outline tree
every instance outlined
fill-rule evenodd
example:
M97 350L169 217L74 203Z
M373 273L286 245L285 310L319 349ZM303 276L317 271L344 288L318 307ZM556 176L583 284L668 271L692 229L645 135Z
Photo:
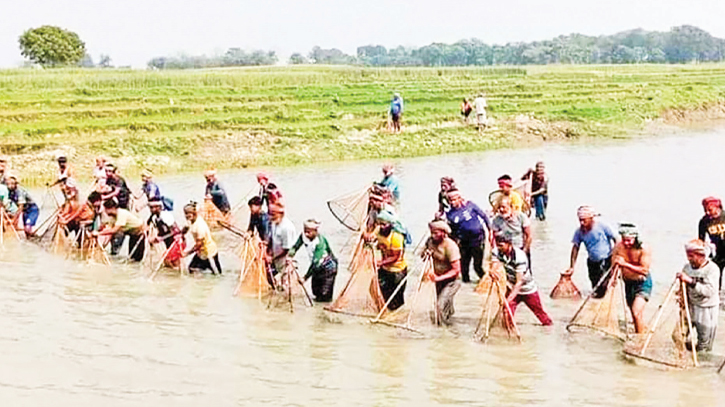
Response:
M52 66L75 65L82 60L86 53L85 44L76 33L53 26L42 26L42 27L26 30L19 38L19 45L21 50L21 54L32 62L38 64L45 66Z
M305 64L309 63L306 57L299 53L295 53L290 56L289 60L289 64L292 65L296 65Z

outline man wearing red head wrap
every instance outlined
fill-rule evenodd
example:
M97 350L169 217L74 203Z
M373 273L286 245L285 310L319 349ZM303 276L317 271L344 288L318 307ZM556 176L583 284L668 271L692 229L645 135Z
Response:
M725 215L723 211L722 203L720 199L713 197L708 197L702 200L702 203L705 214L701 219L698 226L698 239L705 241L706 236L715 247L715 251L713 259L720 269L719 286L721 293L721 298L723 297L722 286L722 282L723 268L725 268Z

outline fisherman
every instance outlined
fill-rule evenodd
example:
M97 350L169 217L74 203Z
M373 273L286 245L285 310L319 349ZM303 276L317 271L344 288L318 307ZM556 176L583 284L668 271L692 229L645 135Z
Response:
M288 253L288 258L290 262L301 247L304 246L309 256L310 261L310 265L307 272L304 277L304 280L311 278L311 284L312 292L317 302L328 302L332 301L334 285L338 267L338 261L331 248L328 241L323 235L319 234L320 222L314 219L310 219L303 223L303 232L299 237Z
M552 320L544 310L540 298L537 286L530 271L526 255L523 251L514 246L510 237L505 234L500 234L495 237L496 246L492 251L492 256L494 260L502 265L505 271L505 277L507 281L507 296L506 300L510 307L512 315L514 314L519 303L524 302L542 324L546 326L552 325ZM492 271L492 278L496 279L501 277ZM491 269L496 271L496 266Z
M8 173L6 176L6 184L9 191L9 198L17 208L17 210L12 220L12 224L16 226L19 215L22 215L23 224L26 237L33 237L34 233L33 229L36 223L39 215L39 208L26 189L20 186L18 177L13 173Z
M147 221L147 226L152 226L156 229L157 235L149 242L153 245L162 241L167 252L163 263L172 268L176 268L180 265L181 256L186 247L184 239L180 229L174 218L173 213L165 209L162 199L158 197L149 198L148 204L150 215Z
M221 186L217 179L217 171L214 169L210 169L204 172L204 176L207 182L205 192L206 199L210 199L215 206L220 210L222 214L227 215L231 210L230 204L225 191Z
M267 241L269 236L270 223L269 219L269 215L262 210L262 199L258 196L254 196L247 202L250 210L250 216L249 225L247 230L251 234L257 233L259 237L262 241Z
M450 177L442 177L440 180L440 190L438 195L438 199L439 209L436 215L436 219L444 219L451 206L447 196L448 192L453 189L457 189L455 183L454 179Z
M100 230L102 223L102 218L103 214L102 205L103 203L102 196L98 191L93 191L88 195L86 202L86 206L92 209L94 216L93 214L92 222L87 226L90 231L95 231Z
M400 123L404 108L404 103L402 98L399 93L394 93L394 96L391 102L389 111L390 113L392 128L393 133L401 133L401 125Z
M436 220L429 223L430 237L426 243L426 252L431 255L433 262L433 272L426 277L436 285L437 299L436 305L437 309L438 319L442 323L446 325L451 325L451 318L455 311L454 306L454 299L461 286L461 282L457 279L461 272L461 255L458 247L454 241L449 238L451 231L450 227L444 220Z
M468 98L463 98L463 100L461 104L461 114L463 118L464 123L467 124L469 123L469 117L473 110L473 107Z
M194 245L190 248L182 252L182 257L186 257L192 254L195 254L189 265L189 272L193 273L197 272L201 273L205 270L211 270L212 274L222 274L222 269L219 258L217 246L211 234L209 227L203 217L198 216L197 203L191 202L184 206L184 212L188 225L182 232L183 234L190 233L194 241Z
M5 185L6 183L6 178L8 159L4 156L0 156L0 184Z
M120 235L121 246L127 235L129 239L129 259L138 262L143 260L145 252L145 229L143 221L133 214L127 209L121 207L115 199L104 200L103 206L107 215L114 219L113 225L104 227L99 232L93 232L93 236L108 236L116 239Z
M612 250L617 239L610 227L604 223L594 219L599 216L590 206L580 206L577 211L580 227L576 230L572 239L572 248L570 258L570 268L563 273L570 276L573 274L580 246L583 242L588 253L587 264L589 279L593 288L599 285L594 294L594 298L602 298L606 292L608 278L602 281L602 277L610 271Z
M256 176L257 181L260 187L259 189L258 196L262 201L262 207L266 208L265 212L268 211L269 201L269 194L268 190L269 180L269 175L264 172L259 172Z
M393 200L393 204L397 206L400 202L399 181L398 177L394 174L395 172L395 167L391 164L385 164L382 168L383 176L382 180L378 184L389 191L391 193Z
M479 135L483 133L487 126L487 112L486 114L487 103L486 99L483 93L479 93L479 95L475 98L474 103L475 108L476 112L476 119Z
M382 294L387 303L389 300L388 309L392 311L397 309L404 304L405 283L404 280L407 274L407 264L405 258L405 235L394 229L394 224L397 219L389 212L383 211L378 216L376 221L378 225L376 237L377 243L377 247L381 253L381 258L377 264L378 270L378 278ZM393 294L399 285L401 286L393 298Z
M376 221L379 214L385 211L390 213L396 215L395 209L385 198L381 191L376 190L375 185L371 191L369 197L369 206L370 208L367 219L366 230L369 233L373 233L377 223Z
M447 197L451 207L446 216L452 230L452 236L460 248L462 281L465 283L471 282L469 272L471 262L473 259L473 268L480 279L484 275L483 266L483 258L486 240L487 240L487 232L491 226L488 216L473 202L464 200L457 189L453 189L448 191Z
M17 211L17 207L14 202L10 198L10 193L7 187L4 183L0 183L0 209L2 209L11 217L15 215Z
M95 166L93 167L92 174L95 181L95 185L96 189L104 187L106 182L106 177L107 179L105 164L106 166L106 158L102 156L97 156L95 159Z
M163 196L158 186L153 179L153 172L148 169L144 169L141 173L142 186L141 190L148 204L152 201L158 201L162 203L164 211L173 211L173 201L170 199ZM139 200L142 196L134 196Z
M615 246L612 252L612 261L613 267L619 267L624 283L626 300L632 314L636 333L644 333L646 329L644 318L644 308L651 295L653 282L650 274L651 258L651 249L640 241L638 228L633 224L625 223L620 225L619 232L621 239Z
M290 250L294 244L296 236L296 231L294 225L285 214L285 206L278 203L276 204L270 204L269 211L271 226L268 248L271 259L270 263L272 267L274 275L284 275Z
M67 232L72 232L81 233L82 227L93 222L95 212L88 204L80 202L79 190L74 186L67 183L64 187L64 193L66 200L61 209L61 211L58 215L58 224L66 228Z
M723 271L725 268L725 215L721 200L715 197L707 197L703 199L702 204L705 214L699 222L698 229L698 238L703 241L709 240L715 249L712 257L714 262L718 267L720 271L718 283L718 288L720 292L721 301L725 306L725 291L722 286L723 278Z
M511 202L508 198L504 197L500 201L497 213L491 221L491 230L495 236L502 235L506 235L510 237L515 247L524 251L527 255L529 262L529 268L531 265L530 249L532 240L531 227L531 221L527 216L520 212L514 211L512 207Z
M685 246L688 263L683 268L682 272L678 273L677 277L686 284L688 304L691 319L697 334L696 351L711 351L715 339L718 322L718 306L719 302L718 289L720 271L717 265L708 258L708 249L702 240L696 239L688 242ZM691 342L687 341L687 347L691 348Z
M117 200L118 206L119 208L128 210L130 201L131 192L124 178L119 175L117 171L117 167L111 163L106 163L106 192L103 196L104 201L114 198Z
M522 176L521 181L531 180L531 195L532 205L535 209L536 218L541 221L546 220L546 211L548 204L548 176L545 171L545 165L543 161L540 161L536 163L535 169L530 169Z
M495 212L498 211L498 206L502 198L508 198L510 201L513 209L518 212L522 212L524 205L524 201L521 195L517 191L513 190L513 181L510 175L505 174L498 178L499 194L495 197L493 208Z
M57 155L58 169L58 177L56 181L49 185L52 187L56 185L65 184L69 181L73 182L72 181L75 175L75 172L72 166L68 163L66 153L61 153Z
M267 186L267 193L266 197L268 206L270 204L283 204L281 191L278 188L276 184L270 182Z

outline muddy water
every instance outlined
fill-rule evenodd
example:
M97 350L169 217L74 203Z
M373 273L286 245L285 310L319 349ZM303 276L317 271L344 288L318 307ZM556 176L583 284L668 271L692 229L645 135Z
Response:
M267 311L255 301L233 298L235 261L231 253L236 240L225 234L222 245L228 250L221 259L229 272L221 278L161 276L151 283L137 267L119 266L109 269L82 265L48 254L31 245L7 246L0 255L3 283L0 287L0 395L4 406L103 406L360 405L424 405L653 406L722 405L725 394L725 375L718 377L711 368L685 372L662 371L629 363L621 357L621 344L595 336L567 334L564 327L577 304L543 299L556 324L550 329L539 327L525 306L518 311L524 343L475 343L471 337L480 304L469 285L458 294L455 325L431 340L410 339L385 328L372 327L362 321L329 315L318 308L295 313ZM595 206L609 223L629 221L640 225L644 240L654 247L654 299L648 306L651 315L683 261L682 243L695 235L702 195L725 195L724 130L699 134L594 145L572 145L405 160L398 162L402 185L403 217L418 239L435 207L439 176L454 176L465 196L483 206L497 176L507 171L517 176L539 159L546 160L551 178L550 214L546 223L534 222L533 262L535 276L543 292L548 292L567 263L569 241L576 225L575 208L584 203ZM299 228L307 216L323 219L323 231L339 251L350 236L327 212L325 200L359 188L380 175L378 161L274 170L273 177L285 193L291 218ZM186 199L201 197L203 178L184 176L158 180L165 192L175 198L179 208ZM234 202L244 196L254 185L252 170L220 174ZM580 287L589 288L582 260L573 279ZM715 350L725 354L725 327ZM344 272L338 280L338 290L348 275Z

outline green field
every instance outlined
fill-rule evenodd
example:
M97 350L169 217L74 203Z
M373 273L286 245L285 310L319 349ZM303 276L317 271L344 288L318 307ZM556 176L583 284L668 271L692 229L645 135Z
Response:
M199 169L213 164L220 168L261 165L278 165L380 157L401 157L500 148L530 141L590 137L609 137L635 133L670 107L689 111L725 101L725 64L692 65L558 66L515 68L376 68L312 66L220 69L183 71L81 70L0 70L0 148L30 183L50 178L53 152L61 149L71 153L79 168L90 167L91 158L100 153L109 155L129 172L148 166L160 173ZM494 127L481 138L473 127L462 125L458 109L462 97L471 97L480 91L487 92ZM405 98L404 134L393 135L384 130L389 99L395 90Z

